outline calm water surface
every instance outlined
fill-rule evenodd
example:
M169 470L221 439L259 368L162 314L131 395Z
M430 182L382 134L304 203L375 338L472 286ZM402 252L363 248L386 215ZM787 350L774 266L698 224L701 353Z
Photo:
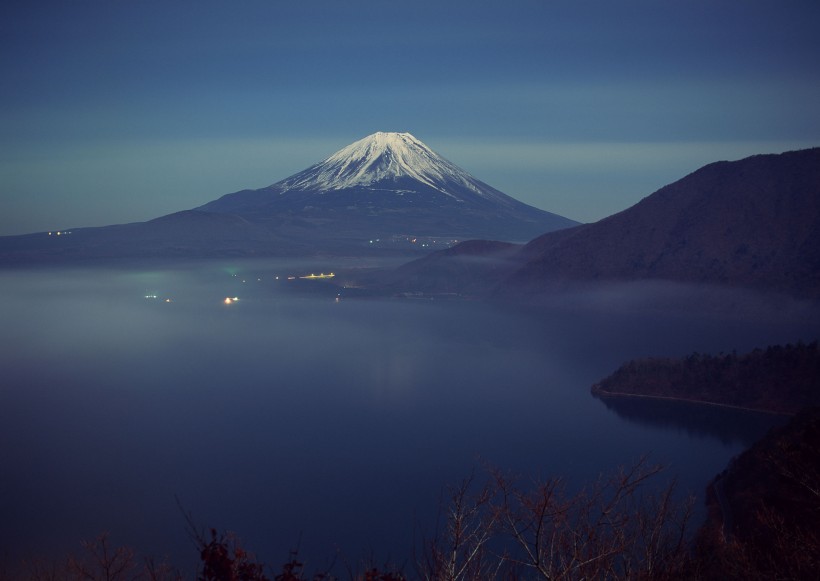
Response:
M380 560L411 558L414 535L432 530L442 489L486 465L525 474L563 475L576 484L647 454L679 479L682 488L700 494L708 480L773 422L756 416L733 414L705 419L696 410L656 413L650 408L611 409L590 396L588 387L631 357L748 350L773 343L812 339L819 319L812 305L716 291L667 286L625 286L559 295L538 312L453 301L351 300L324 293L288 294L286 276L306 274L314 265L213 264L176 270L0 272L0 467L0 556L8 562L32 553L51 555L78 548L81 540L109 530L115 542L134 545L142 554L166 555L185 568L196 561L176 497L199 525L235 531L266 561L281 562L299 541L303 554L322 560L338 549L354 559L371 552Z

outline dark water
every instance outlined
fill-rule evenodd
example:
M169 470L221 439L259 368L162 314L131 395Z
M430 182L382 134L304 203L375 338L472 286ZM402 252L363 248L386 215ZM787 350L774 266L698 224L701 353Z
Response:
M8 272L0 274L0 467L0 556L8 562L29 554L53 555L78 548L80 541L110 530L114 542L133 545L142 553L170 557L186 569L196 561L175 497L199 525L235 531L266 561L281 561L301 538L302 553L320 560L339 549L353 559L372 552L380 560L410 558L418 533L432 529L442 488L488 465L532 475L563 475L576 484L647 454L678 477L682 488L700 494L708 480L773 423L773 418L733 413L701 419L693 410L613 409L589 396L589 386L632 357L750 349L774 343L813 339L819 316L812 305L751 295L662 285L634 285L564 294L537 311L453 301L340 300L324 293L296 296L287 293L286 275L306 274L313 266L224 264L176 270ZM223 299L236 296L241 300L227 306Z

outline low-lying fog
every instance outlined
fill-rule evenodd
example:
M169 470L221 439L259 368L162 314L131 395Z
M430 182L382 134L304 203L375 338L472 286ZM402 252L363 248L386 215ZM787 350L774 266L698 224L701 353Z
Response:
M175 497L199 525L235 531L267 562L282 562L301 539L302 553L321 560L340 549L353 559L371 553L379 560L412 558L414 533L432 532L442 488L488 465L527 474L560 474L577 483L649 453L653 461L665 463L685 488L700 495L708 480L770 423L754 415L728 414L717 432L684 415L674 421L629 421L589 395L590 386L630 358L750 349L771 344L815 339L820 317L810 304L749 294L662 284L616 286L561 294L537 311L452 300L336 299L336 292L288 293L289 284L326 285L327 280L290 280L286 277L333 271L334 264L222 263L153 271L73 270L0 273L1 350L0 423L0 556L11 562L26 554L56 555L108 530L115 542L133 545L143 554L166 555L185 569L197 560Z

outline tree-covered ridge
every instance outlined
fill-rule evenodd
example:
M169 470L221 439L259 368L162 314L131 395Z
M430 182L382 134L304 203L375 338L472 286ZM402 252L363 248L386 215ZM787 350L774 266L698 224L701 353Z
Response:
M677 399L745 408L778 413L794 414L804 407L820 405L820 345L815 341L809 344L802 343L772 346L742 355L732 354L706 355L694 353L682 359L652 358L633 360L623 365L611 375L592 387L592 393L598 397L617 396L641 396Z
M697 534L695 545L696 564L703 580L741 579L748 581L775 579L817 579L820 568L820 408L811 408L796 415L786 426L774 430L730 463L729 467L714 479L707 492L708 519Z

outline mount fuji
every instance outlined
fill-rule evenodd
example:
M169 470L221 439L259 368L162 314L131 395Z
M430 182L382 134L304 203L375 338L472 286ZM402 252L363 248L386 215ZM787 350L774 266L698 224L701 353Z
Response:
M197 208L201 211L236 215L295 234L298 229L316 229L311 235L365 239L397 235L462 238L485 238L525 242L540 234L577 225L574 221L524 204L478 180L462 169L437 154L411 134L378 132L346 146L323 161L266 188L236 192Z
M541 234L578 225L572 220L529 206L487 185L439 155L409 133L376 133L346 146L323 161L263 189L237 191L193 209L178 212L144 222L89 228L75 228L59 232L0 237L0 263L50 262L155 258L162 259L207 257L345 255L388 251L422 253L463 239L489 239L524 243Z

